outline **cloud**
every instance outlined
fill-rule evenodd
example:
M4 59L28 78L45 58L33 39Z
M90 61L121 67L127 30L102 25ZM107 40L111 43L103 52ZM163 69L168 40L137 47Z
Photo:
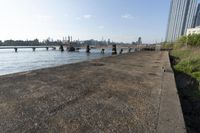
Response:
M77 20L81 20L81 17L76 17Z
M133 19L133 16L130 14L127 14L120 16L124 19Z
M42 24L51 22L53 20L53 16L49 15L36 15L34 21L32 21L32 23L37 24Z
M93 18L93 16L89 14L85 14L87 15L83 15L84 20L85 19L89 19Z
M70 15L68 14L64 14L64 17L68 17Z
M53 18L53 16L47 15L39 15L37 16L39 19L43 19L47 20L48 18L48 20Z
M106 28L102 25L98 26L98 29L102 29Z
M44 21L53 19L53 16L47 15L37 15L37 18L41 20L45 20Z
M90 19L94 18L94 16L90 14L85 14L85 15L77 17L76 19L78 20L85 19Z

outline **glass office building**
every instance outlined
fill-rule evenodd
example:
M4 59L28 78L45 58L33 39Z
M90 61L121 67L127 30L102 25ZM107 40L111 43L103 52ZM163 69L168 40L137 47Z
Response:
M196 13L195 26L196 27L200 26L200 4L198 4L197 13Z
M168 22L167 32L166 37L166 41L169 42L173 42L177 40L180 36L185 35L188 28L190 28L194 27L195 23L195 19L197 7L197 0L171 0L170 10Z

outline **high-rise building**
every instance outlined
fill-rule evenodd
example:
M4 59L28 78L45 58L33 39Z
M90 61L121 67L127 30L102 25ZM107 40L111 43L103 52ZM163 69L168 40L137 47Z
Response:
M194 23L196 14L197 4L197 0L171 0L170 10L168 22L167 32L166 37L166 41L168 42L172 42L176 40L181 36L185 34L186 34L187 29L190 28L194 27Z
M143 44L142 43L142 39L143 38L139 37L137 43L139 45Z
M198 8L197 9L195 23L195 27L200 26L200 4L198 4Z

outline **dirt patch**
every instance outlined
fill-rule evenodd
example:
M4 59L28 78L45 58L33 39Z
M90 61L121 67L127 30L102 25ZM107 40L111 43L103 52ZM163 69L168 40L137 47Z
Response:
M90 64L94 66L104 66L106 64L102 62L91 62Z

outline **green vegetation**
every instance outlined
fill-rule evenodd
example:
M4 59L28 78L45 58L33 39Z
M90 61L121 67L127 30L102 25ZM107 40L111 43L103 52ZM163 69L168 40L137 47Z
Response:
M199 81L200 81L200 49L188 49L182 50L178 49L180 50L173 50L171 53L171 55L177 58L178 60L177 64L173 67L178 71L180 71L190 75L195 78Z
M190 46L194 46L192 47L196 46L200 46L200 34L191 34L193 35L183 36L182 36L178 41L184 44L186 44Z
M165 43L163 46L163 48L173 48L173 49L170 54L172 55L175 60L174 69L175 71L184 73L194 78L200 83L200 34L192 34L194 35L184 36L180 37L175 43ZM200 97L200 90L199 92L200 84L198 87L194 88L192 88L192 92L191 92L193 96L197 96Z
M200 34L192 34L194 35L184 36L180 37L176 42L172 44L166 43L163 46L163 48L173 48L173 49L170 54L174 59L174 65L173 67L176 72L179 72L184 73L191 76L191 77L195 79L200 83ZM192 95L196 97L196 96L200 97L200 89L199 91L200 85L196 86L191 86L193 91L192 90Z
M173 43L169 43L165 42L162 46L163 49L178 49L186 47L193 48L200 47L200 34L191 34L193 35L184 36L180 37L177 41Z
M200 81L200 47L199 49L200 43L200 34L192 34L194 35L183 36L178 39L175 43L170 45L173 49L172 53L171 51L172 56L173 56L179 59L178 63L176 64L175 69L179 71L184 72L190 75L195 78L199 81Z
M200 49L198 48L187 48L183 49L176 49L171 52L171 56L173 56L175 58L176 62L174 66L175 71L180 72L182 72L189 75L194 78L200 83ZM196 97L200 97L200 93L199 89L200 87L196 87L198 88L191 88L192 90L191 94Z
M200 45L200 34L191 34L193 35L184 36L180 37L176 42L175 41L174 48L180 48L185 46L194 47L199 47Z
M198 128L200 121L200 119L196 119L196 118L200 118L200 70L200 34L193 34L195 35L183 36L176 41L173 45L173 49L170 53L173 66L175 74L178 92L180 99L184 117L186 125L188 132L199 132L199 128Z
M162 44L162 49L173 49L173 43L169 43L165 42Z
M0 39L0 46L36 46L51 45L62 45L62 42L58 40L56 41L51 40L48 38L49 39L42 41L44 42L39 42L39 41L38 39L30 40L22 41L24 40L5 40L3 43Z

